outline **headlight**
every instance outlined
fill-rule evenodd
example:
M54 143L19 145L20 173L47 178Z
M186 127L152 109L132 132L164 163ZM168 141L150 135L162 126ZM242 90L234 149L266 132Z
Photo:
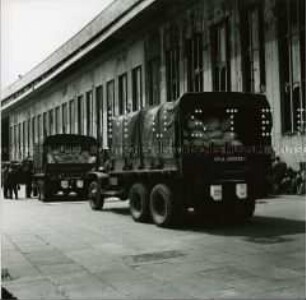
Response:
M62 180L61 182L61 186L63 189L67 189L69 186L69 184L67 180Z
M82 180L77 180L76 183L77 188L83 188L84 186L84 181Z
M236 196L240 199L246 199L248 195L247 194L247 184L245 183L238 183L240 184L236 184Z
M211 185L210 188L210 195L214 201L221 201L222 199L222 185Z

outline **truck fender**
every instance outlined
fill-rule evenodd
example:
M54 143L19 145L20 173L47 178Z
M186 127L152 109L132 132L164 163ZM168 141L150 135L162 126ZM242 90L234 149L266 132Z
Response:
M89 172L86 174L86 178L89 182L92 179L94 179L98 181L99 185L103 184L102 183L102 182L106 182L109 177L110 176L106 173L97 171L92 171L94 172Z

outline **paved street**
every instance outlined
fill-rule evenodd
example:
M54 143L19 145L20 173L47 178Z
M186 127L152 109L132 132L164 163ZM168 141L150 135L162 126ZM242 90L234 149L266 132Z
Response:
M108 201L103 212L92 212L86 202L61 202L41 203L35 199L7 200L2 201L3 214L2 231L2 267L4 271L3 286L19 299L199 299L240 298L305 299L305 200L301 197L283 197L259 201L253 221L242 226L236 226L212 228L200 222L187 222L184 226L174 229L161 229L151 224L136 224L129 215L126 202Z

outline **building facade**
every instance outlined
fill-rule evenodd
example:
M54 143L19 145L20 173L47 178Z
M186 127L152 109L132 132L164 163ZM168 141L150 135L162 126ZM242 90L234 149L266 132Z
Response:
M305 83L305 0L116 0L89 24L47 59L2 93L2 159L18 160L33 155L33 148L48 135L59 133L77 133L97 137L101 147L108 148L108 113L119 115L163 102L175 100L186 91L237 91L261 93L266 95L271 105L273 116L273 143L276 153L296 170L306 159L305 129L306 125Z

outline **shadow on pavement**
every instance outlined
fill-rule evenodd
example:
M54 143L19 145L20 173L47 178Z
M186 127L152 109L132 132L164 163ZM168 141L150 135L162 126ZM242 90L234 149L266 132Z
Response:
M130 212L128 208L124 207L119 207L117 208L107 208L103 209L103 211L108 212L117 213L115 214L130 216Z
M1 290L1 299L6 300L11 300L18 299L12 295L6 288L2 287Z
M243 224L219 223L205 222L204 220L194 219L190 219L181 226L174 229L181 230L203 232L214 235L245 237L247 241L265 244L286 242L291 240L291 238L287 236L296 234L305 233L305 221L299 220L295 220L277 217L261 216L255 216L251 219Z

